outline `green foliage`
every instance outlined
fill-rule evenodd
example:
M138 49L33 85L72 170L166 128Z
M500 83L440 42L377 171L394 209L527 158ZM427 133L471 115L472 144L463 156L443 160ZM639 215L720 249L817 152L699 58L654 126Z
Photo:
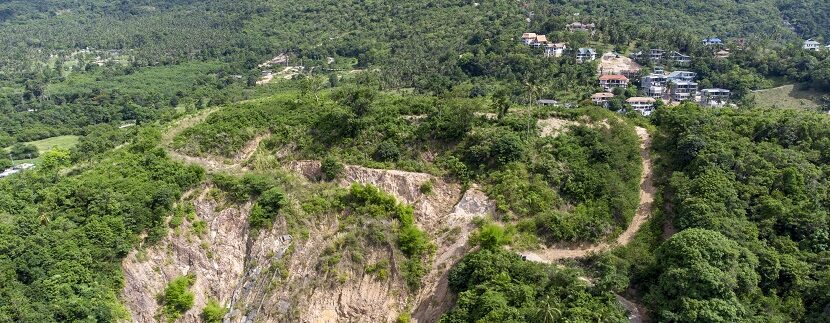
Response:
M167 321L172 322L180 317L194 305L194 294L189 289L194 284L196 277L190 273L190 275L177 277L172 280L165 289L163 293L159 297L159 302L162 306L162 312Z
M277 217L281 208L283 208L285 203L286 203L284 194L281 189L276 188L272 188L262 193L253 208L249 217L249 224L252 229L257 229L269 227Z
M337 159L331 156L327 156L326 158L321 161L321 172L325 180L334 180L342 173L344 169L344 165Z
M15 177L0 180L0 213L4 214L5 221L0 225L0 241L8 242L0 248L0 268L17 268L0 276L0 294L13 295L14 303L0 304L0 317L10 317L22 321L42 322L95 320L100 321L118 321L124 311L117 298L122 288L121 261L140 241L139 234L146 234L145 245L151 245L166 234L165 219L173 204L184 192L203 180L205 171L197 167L183 165L168 158L162 150L155 148L149 131L146 139L151 141L103 154L102 159L65 175L40 167Z
M0 158L0 170L4 170L12 167L13 165L13 161L7 158Z
M579 322L588 321L623 322L627 319L609 291L589 286L578 279L579 273L571 269L560 269L552 266L525 261L519 256L512 252L499 249L484 249L469 254L449 272L449 289L458 294L458 300L453 308L441 318L440 322L490 322L495 321L518 322L557 322L566 321Z
M203 322L210 323L219 323L223 321L224 316L228 313L228 309L224 307L215 299L211 298L208 301L201 314Z
M37 147L30 144L25 144L19 143L12 146L9 151L9 156L14 159L33 159L39 157L39 151Z
M825 314L819 309L828 304L812 288L822 284L820 277L824 270L823 257L828 251L828 215L826 211L830 203L827 185L828 142L830 121L823 115L787 110L712 110L686 105L675 108L659 110L656 120L665 137L654 145L667 160L664 175L673 224L683 231L667 242L656 253L661 278L653 288L653 304L666 320L715 320L738 321L773 316L782 321L810 321ZM671 287L686 290L683 295L670 293ZM684 262L675 263L666 258L683 258Z
M413 290L417 290L423 277L427 274L428 268L427 262L434 248L427 234L416 226L412 207L400 204L393 197L370 185L353 184L342 200L350 217L341 220L341 226L346 222L352 230L365 231L349 235L337 248L348 247L353 256L361 244L370 244L378 246L392 245L385 232L391 231L395 236L394 244L404 257L404 261L395 261L399 266L396 270L402 273L405 283ZM389 259L363 269L383 275L387 271L383 269L384 264L388 265ZM397 224L390 227L386 219L394 219ZM339 259L339 257L329 257L329 259Z
M741 301L756 292L759 277L755 270L758 266L758 259L750 251L716 232L700 229L688 229L677 234L660 246L656 253L658 264L658 284L650 291L649 299L656 304L658 318L662 320L686 322L701 321L718 322L737 322L748 315L748 310Z
M509 231L508 233L503 226L493 223L486 223L476 232L470 237L470 243L479 245L483 249L491 249L491 250L500 248L505 245L509 244L511 239Z

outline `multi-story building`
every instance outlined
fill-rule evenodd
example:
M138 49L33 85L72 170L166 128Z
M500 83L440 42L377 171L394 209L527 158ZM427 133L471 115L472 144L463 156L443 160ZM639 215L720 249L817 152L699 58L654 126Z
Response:
M804 40L803 49L808 50L815 51L819 51L821 46L820 43L812 39L809 39L805 41Z
M655 98L661 98L665 96L666 90L666 86L668 79L665 74L659 74L655 73L642 77L641 87L643 92L645 96Z
M614 94L607 92L600 92L592 95L591 98L592 102L596 105L608 108L608 101L614 97Z
M698 83L690 81L677 80L677 81L669 81L671 92L671 99L674 101L681 101L694 100L698 90Z
M643 115L646 116L650 115L653 111L656 100L650 97L632 97L626 100L627 105L633 110L639 112Z
M564 52L567 48L566 44L564 43L551 43L553 44L548 44L545 48L545 56L548 57L559 57L563 56Z
M729 90L717 88L713 88L711 89L704 89L700 91L701 95L701 104L705 106L717 107L721 107L727 104L730 98L731 93Z
M596 60L597 55L595 50L592 48L579 48L576 53L576 57L577 61L581 63L587 61L591 61Z
M614 74L610 75L603 75L599 77L599 84L604 90L609 92L616 88L620 88L625 89L628 87L629 79L623 75Z

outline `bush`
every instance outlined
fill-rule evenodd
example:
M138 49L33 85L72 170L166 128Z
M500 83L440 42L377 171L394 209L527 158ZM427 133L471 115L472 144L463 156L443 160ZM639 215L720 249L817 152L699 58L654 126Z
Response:
M162 309L164 317L169 321L174 321L193 306L194 302L194 294L188 290L194 284L196 277L191 274L190 275L182 276L176 278L171 281L165 289L159 300L163 307Z
M217 323L222 322L224 317L227 313L229 309L222 307L217 300L213 299L209 299L202 313L202 318L204 322L209 323Z
M419 189L422 194L431 194L433 191L434 185L432 180L425 182L424 183L420 185Z
M13 166L13 162L9 159L5 158L0 158L0 170L4 170Z
M249 220L249 224L251 228L256 229L268 227L278 215L279 211L283 206L285 202L284 194L279 188L272 188L263 193L252 210Z
M493 223L486 223L470 239L473 244L478 244L483 249L496 249L501 247L510 243L510 234L500 225Z
M391 140L387 140L380 143L375 151L374 155L374 159L378 161L397 161L400 157L401 153L397 143Z
M329 180L330 181L335 179L341 174L344 169L344 165L337 159L331 156L327 156L321 163L321 172L325 180Z
M29 144L18 143L13 145L9 153L13 159L19 160L20 159L31 159L39 157L39 151L37 147L33 145Z

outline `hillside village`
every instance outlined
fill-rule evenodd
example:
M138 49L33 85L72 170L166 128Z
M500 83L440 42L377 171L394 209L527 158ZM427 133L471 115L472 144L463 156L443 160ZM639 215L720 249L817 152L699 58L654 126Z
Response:
M730 90L721 88L701 88L697 81L697 74L683 69L690 67L694 58L690 55L676 51L669 51L659 48L652 48L629 53L627 57L620 53L610 52L599 55L594 47L570 48L566 42L559 42L550 39L545 35L526 31L520 38L523 44L536 49L541 49L543 57L558 58L572 55L577 63L590 63L598 60L597 84L601 91L590 95L590 103L621 112L635 111L645 116L650 115L660 104L677 105L686 101L695 102L707 107L723 107L729 105L732 94ZM728 59L732 54L724 41L717 37L706 37L700 42L711 50L712 57L718 60ZM596 32L596 25L591 23L573 22L564 27L569 32L583 32L592 35ZM803 50L815 51L830 50L830 45L824 46L811 38L803 43ZM742 50L746 45L746 38L735 39L735 50ZM651 66L650 70L642 66ZM559 102L551 100L547 102Z

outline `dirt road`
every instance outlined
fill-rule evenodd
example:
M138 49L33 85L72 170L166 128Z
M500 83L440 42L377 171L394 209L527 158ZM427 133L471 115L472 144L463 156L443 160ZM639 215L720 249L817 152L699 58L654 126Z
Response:
M641 150L642 166L643 170L640 183L639 205L635 215L629 227L618 237L614 243L604 243L572 249L561 249L551 248L534 251L520 252L527 260L545 263L552 263L562 259L581 258L593 253L601 252L612 248L616 246L624 246L631 242L634 236L651 215L651 212L655 194L655 189L653 184L652 161L650 151L652 139L646 129L638 126L636 130L641 142Z

